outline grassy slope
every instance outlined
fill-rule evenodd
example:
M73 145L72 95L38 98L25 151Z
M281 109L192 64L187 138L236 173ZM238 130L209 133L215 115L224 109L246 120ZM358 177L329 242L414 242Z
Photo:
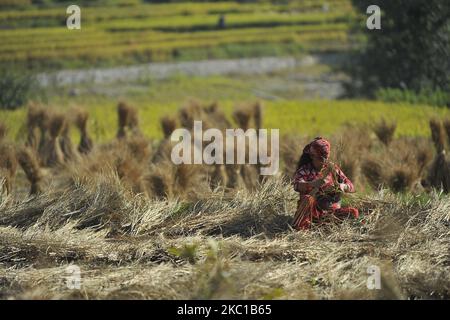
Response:
M107 65L179 59L198 59L201 51L206 51L209 57L232 57L276 54L280 55L307 50L334 50L347 46L346 28L354 14L349 2L345 0L336 2L325 12L320 1L287 5L221 3L148 5L144 4L121 8L112 6L106 7L82 8L82 30L68 31L63 23L65 16L63 7L43 9L9 10L0 13L2 24L8 30L0 30L0 36L3 44L0 50L0 63L15 63L38 67L74 67L98 65ZM222 12L226 14L227 27L224 31L217 28L217 19ZM274 46L278 46L277 53L270 49Z

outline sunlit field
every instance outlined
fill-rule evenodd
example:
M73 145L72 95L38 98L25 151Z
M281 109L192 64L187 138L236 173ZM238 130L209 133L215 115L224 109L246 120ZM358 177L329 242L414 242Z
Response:
M448 81L448 30L438 28L450 19L442 14L450 10L446 1L414 1L419 10L406 0L380 1L383 30L368 28L365 0L269 0L212 2L116 0L81 1L81 30L66 29L66 1L0 0L0 299L423 299L450 299L450 156L450 101ZM228 144L230 129L247 134L247 145ZM240 154L243 161L205 161ZM311 217L311 225L303 228L294 222ZM270 175L261 175L265 166L277 167ZM199 120L203 127L199 138L195 125ZM201 161L183 161L196 153ZM202 135L208 129L215 134L209 139ZM380 276L371 283L369 275Z
M301 134L310 136L323 135L330 135L342 129L342 125L353 123L369 127L374 123L384 118L384 119L398 122L396 136L430 136L428 125L429 119L434 117L443 118L450 116L450 110L429 106L389 103L375 102L360 100L339 101L315 100L313 101L292 101L264 102L263 111L265 116L263 124L264 128L280 129L280 134ZM86 108L90 112L91 118L89 126L97 141L108 141L114 137L117 123L116 106L117 100L101 98L97 99L79 101L75 99L65 105L62 110L70 111L70 106L77 106ZM159 139L163 137L158 120L163 116L173 114L180 107L189 102L189 100L169 103L155 103L150 99L129 99L128 101L139 108L142 132L148 137ZM12 130L10 134L20 140L26 139L26 132L24 126L26 115L25 109L11 112L1 111L0 115ZM231 114L234 106L248 102L254 102L251 100L238 102L226 100L218 100L219 104L231 122ZM201 101L207 103L212 103L216 100ZM54 107L58 107L59 103L54 103Z
M90 67L94 66L161 61L254 56L296 54L310 50L321 51L346 49L348 24L355 15L348 0L339 0L326 5L321 1L304 1L300 3L293 2L287 5L252 4L225 2L187 4L149 4L127 3L120 7L115 6L83 8L83 29L70 32L65 28L65 12L58 8L23 10L5 10L0 13L1 25L9 29L0 31L1 46L0 51L0 63L24 63L35 68L44 67ZM225 16L225 27L219 27L218 22L221 15Z

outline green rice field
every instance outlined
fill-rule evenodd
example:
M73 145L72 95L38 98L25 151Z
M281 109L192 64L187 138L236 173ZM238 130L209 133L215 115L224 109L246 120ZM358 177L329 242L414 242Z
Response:
M336 0L334 1L293 1L287 4L222 2L206 3L188 3L148 4L134 1L106 6L81 6L81 30L68 30L66 26L66 7L61 5L48 7L5 8L0 13L0 64L18 64L34 68L65 68L119 65L159 61L194 60L201 58L262 56L267 55L290 55L305 52L317 52L343 50L350 45L347 33L350 24L356 16L349 0ZM219 20L222 15L224 19L224 26L219 25Z

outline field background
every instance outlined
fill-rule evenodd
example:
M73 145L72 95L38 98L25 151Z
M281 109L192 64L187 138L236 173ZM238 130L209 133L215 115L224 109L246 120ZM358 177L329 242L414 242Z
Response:
M349 51L364 46L366 39L351 32L355 28L365 28L364 16L358 15L349 0L247 1L151 3L137 0L80 1L82 30L67 30L65 25L67 1L0 0L0 73L13 68L23 77L39 79L28 99L13 110L0 109L0 123L7 125L7 134L0 147L21 148L29 135L27 121L28 105L41 106L53 116L60 112L69 120L80 108L89 112L88 131L95 145L92 152L56 166L43 167L37 178L43 193L28 196L30 181L19 167L12 194L0 193L0 299L350 299L446 299L450 298L449 196L420 183L429 168L448 168L448 160L433 147L429 119L449 119L450 109L424 103L391 102L366 98L350 99L345 93L345 85L351 80L342 67L350 62ZM215 102L234 128L238 125L232 112L261 101L263 128L280 128L282 165L280 175L259 183L258 178L229 187L209 185L213 166L177 167L168 160L157 160L169 145L161 129L161 117L168 116L180 120L183 107L208 106ZM356 184L358 193L343 200L361 209L361 218L315 228L308 232L294 232L290 226L298 197L288 180L305 143L319 134L333 141L333 154ZM121 101L137 109L142 136L131 136L121 142L116 138L118 126L117 102ZM367 266L376 265L382 269L382 290L367 290ZM81 268L82 290L66 288L67 267L74 264ZM383 119L396 124L393 140L383 144L374 129L390 130L379 123ZM69 135L75 146L81 137L78 130L71 124ZM450 147L450 121L446 132L442 131L441 144ZM231 72L226 68L237 63L240 67ZM10 162L0 153L0 164ZM218 24L223 14L225 26ZM152 75L149 69L161 71Z
M63 6L56 8L38 8L23 10L5 10L0 13L1 26L7 30L0 30L2 45L0 49L0 62L10 63L15 62L23 63L33 67L77 67L176 60L195 60L209 58L225 58L262 55L291 54L309 51L325 51L345 49L348 45L347 36L348 24L355 15L348 0L329 1L292 1L287 4L222 2L204 3L144 4L137 2L117 4L109 6L89 7L81 6L82 26L81 30L68 31L65 27L65 11ZM223 29L217 24L221 15L225 17L226 27Z
M137 1L89 2L81 4L82 29L70 31L65 26L65 6L47 2L41 5L19 2L12 6L5 0L0 15L0 65L13 65L47 75L60 69L108 70L103 68L150 63L192 61L207 59L236 59L262 57L294 57L299 60L313 56L318 58L315 62L304 66L273 71L263 74L250 74L244 70L240 73L205 76L182 73L168 76L162 80L146 78L95 84L87 81L73 85L56 84L44 87L33 99L55 107L70 110L71 106L89 107L93 120L89 125L101 142L113 137L114 109L118 100L125 99L140 109L143 117L143 130L149 137L161 138L158 122L161 115L170 114L193 98L208 104L217 100L229 116L234 105L245 102L264 101L265 127L279 128L285 133L298 133L312 135L334 133L344 122L368 124L384 118L399 122L396 135L428 136L427 119L433 116L444 117L449 111L420 104L411 109L405 104L358 101L331 101L343 95L342 82L348 79L339 70L347 51L364 43L364 39L349 35L349 30L363 18L357 15L349 0L315 1L287 1L283 3L262 2L252 3L227 2L150 4ZM10 125L14 138L23 139L23 110L11 112L0 112ZM331 63L324 58L328 53L339 58ZM225 16L225 28L221 28L218 22L221 15Z

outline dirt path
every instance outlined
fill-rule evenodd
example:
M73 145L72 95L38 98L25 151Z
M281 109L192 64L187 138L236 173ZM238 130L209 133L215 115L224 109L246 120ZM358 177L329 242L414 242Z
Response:
M199 76L230 75L265 75L283 71L283 77L277 76L269 82L261 83L262 87L255 89L255 94L269 97L275 97L280 93L280 89L286 88L292 91L292 86L301 86L304 93L305 98L312 98L317 97L335 99L342 93L341 79L333 74L312 75L299 72L299 68L304 68L319 65L335 65L340 63L342 56L331 54L323 54L319 55L307 55L301 58L285 57L272 57L224 60L212 60L189 62L163 63L153 63L136 66L95 69L73 70L64 70L56 72L38 74L38 82L45 87L76 86L82 84L112 84L116 82L130 82L149 79L160 80L169 78L176 75Z

